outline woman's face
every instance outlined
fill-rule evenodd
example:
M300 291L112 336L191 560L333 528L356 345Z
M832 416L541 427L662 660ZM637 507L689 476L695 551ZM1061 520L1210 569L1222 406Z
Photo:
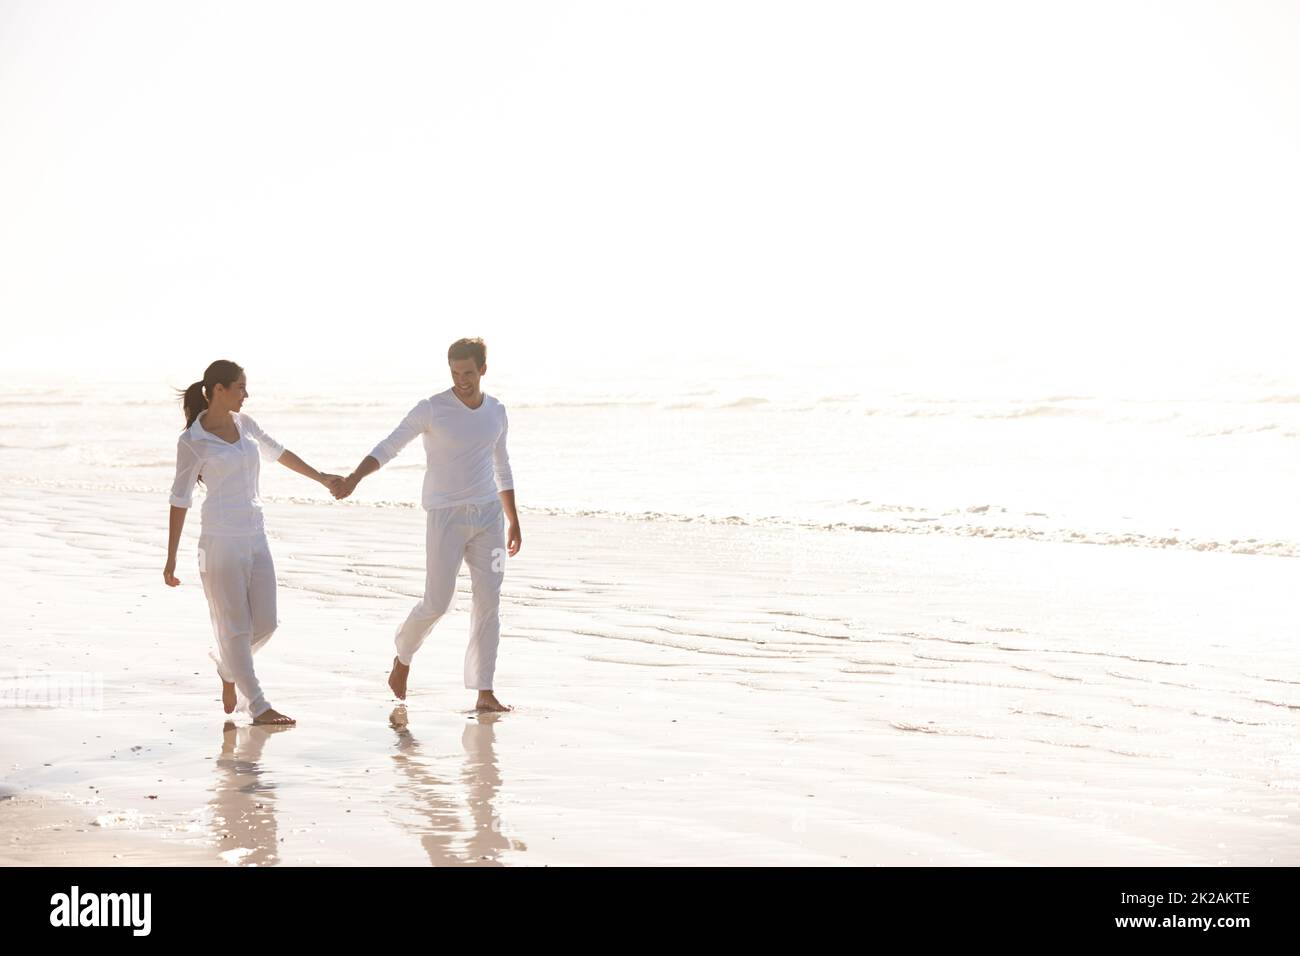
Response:
M248 396L246 374L242 373L229 387L218 383L215 389L214 404L219 404L228 411L238 412Z

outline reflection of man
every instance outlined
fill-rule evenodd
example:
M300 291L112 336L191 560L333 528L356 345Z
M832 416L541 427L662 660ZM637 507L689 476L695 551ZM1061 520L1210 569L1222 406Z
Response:
M377 445L348 478L334 486L335 497L344 498L352 493L361 479L387 463L418 435L422 435L428 461L421 500L426 514L426 586L422 600L412 609L396 634L396 655L388 683L397 697L405 700L411 660L432 628L451 606L461 561L469 564L472 590L471 633L465 659L465 687L478 690L477 710L509 711L493 694L493 678L499 641L499 602L507 535L503 522L508 519L508 554L517 555L522 542L506 445L507 417L503 404L480 390L479 381L487 370L485 345L481 339L461 339L451 345L447 356L454 387L418 402L389 436Z
M407 779L404 788L411 794L410 806L419 811L422 818L415 827L403 823L418 835L422 846L433 865L503 866L502 854L512 850L525 851L526 845L503 834L494 806L501 779L494 752L494 722L501 717L495 713L484 713L466 723L461 737L467 761L460 777L473 824L472 829L465 826L460 804L454 795L461 791L451 780L440 778L427 770L420 746L410 731L405 704L397 706L390 716L390 725L397 734L396 766Z

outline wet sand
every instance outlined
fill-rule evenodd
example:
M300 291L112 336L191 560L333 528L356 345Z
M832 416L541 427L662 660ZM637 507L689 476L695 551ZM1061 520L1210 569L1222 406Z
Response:
M525 550L507 566L496 691L514 712L480 717L460 679L468 624L468 581L415 660L408 700L400 705L385 687L394 630L423 586L423 513L324 501L269 503L266 518L278 571L280 628L256 663L272 704L300 720L296 729L272 731L222 713L219 682L205 653L212 637L194 558L198 514L187 524L175 590L162 584L167 505L157 494L45 488L8 481L0 484L0 768L0 863L435 865L713 864L922 865L1294 865L1300 862L1300 654L1294 646L1294 562L1277 557L1035 542L524 515Z

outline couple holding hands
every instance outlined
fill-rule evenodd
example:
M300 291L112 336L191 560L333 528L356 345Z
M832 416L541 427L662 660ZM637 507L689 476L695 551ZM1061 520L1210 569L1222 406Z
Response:
M239 412L249 393L243 368L227 360L215 361L181 397L187 426L178 439L176 475L171 493L168 556L163 575L168 587L181 584L175 574L177 550L196 482L205 485L198 552L200 576L209 607L216 644L212 656L222 681L224 710L246 709L256 724L292 725L295 721L272 708L255 675L252 658L276 630L276 575L265 532L258 490L260 458L279 463L326 486L338 500L352 495L361 480L387 463L418 435L423 436L427 462L421 500L426 513L426 581L423 599L413 607L396 633L396 652L388 683L394 694L404 700L412 657L452 602L461 561L469 564L472 588L471 632L464 665L465 687L478 691L477 710L506 711L492 689L500 633L499 606L505 556L518 554L522 541L506 444L508 419L503 404L480 390L480 379L486 372L486 347L481 339L459 339L447 352L453 387L418 402L391 433L372 450L348 477L320 473L263 431L252 418Z

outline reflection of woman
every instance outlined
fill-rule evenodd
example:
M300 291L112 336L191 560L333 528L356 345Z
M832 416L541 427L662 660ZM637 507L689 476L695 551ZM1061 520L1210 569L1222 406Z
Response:
M277 627L275 572L265 533L259 497L259 455L328 486L341 478L320 474L265 433L252 418L239 412L248 395L246 377L239 365L222 359L209 365L202 380L185 389L182 400L187 426L178 439L176 476L172 490L167 561L163 573L166 584L175 588L180 582L174 574L179 540L196 481L205 484L198 552L200 575L208 602L217 647L214 656L223 685L223 706L228 714L239 704L258 724L291 724L295 721L271 708L255 676L252 655L264 645Z
M214 768L218 777L210 804L213 810L212 824L220 857L232 865L267 866L279 863L275 791L273 784L263 778L262 751L270 736L287 731L287 726L237 726L228 720L223 729L223 744Z

